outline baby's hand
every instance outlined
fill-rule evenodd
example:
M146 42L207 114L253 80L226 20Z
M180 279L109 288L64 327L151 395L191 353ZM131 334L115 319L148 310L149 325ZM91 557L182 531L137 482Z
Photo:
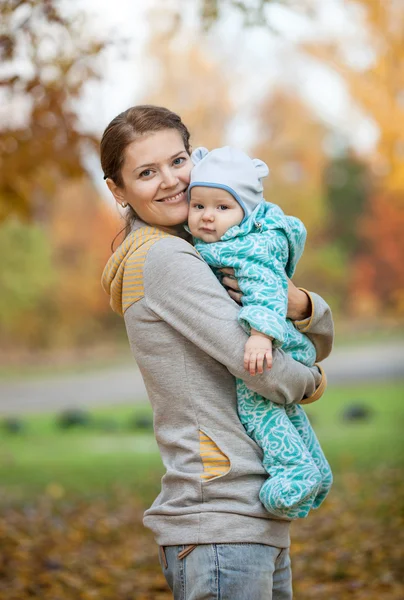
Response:
M257 373L262 374L264 369L264 360L266 360L268 370L272 367L272 340L266 335L253 331L245 346L244 361L244 367L251 375L255 375Z

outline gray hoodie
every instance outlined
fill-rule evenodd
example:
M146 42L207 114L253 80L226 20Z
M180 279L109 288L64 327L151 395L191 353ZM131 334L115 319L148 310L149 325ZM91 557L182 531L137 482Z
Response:
M242 378L251 389L277 403L297 402L305 398L310 402L321 396L325 386L325 377L317 367L309 368L297 362L278 349L274 350L272 369L252 378L243 368L243 350L248 337L237 322L239 307L228 295L208 266L188 242L161 232L155 228L144 226L132 232L111 258L104 271L103 287L110 294L112 307L124 317L131 348L143 377L154 414L154 431L166 472L161 481L161 492L144 516L144 524L151 529L160 545L257 542L280 547L289 546L289 521L275 519L266 512L259 500L259 491L267 475L261 464L261 450L246 433L237 416L235 377ZM296 325L310 336L316 347L318 360L325 358L332 348L333 326L329 308L319 296L311 294L313 312L311 318ZM205 479L200 436L211 441L228 463L226 474Z

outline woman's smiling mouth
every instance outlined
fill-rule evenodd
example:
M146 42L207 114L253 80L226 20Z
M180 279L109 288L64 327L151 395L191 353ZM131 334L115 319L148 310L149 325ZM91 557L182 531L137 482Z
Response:
M165 197L166 198L157 199L156 202L173 203L175 203L181 201L185 198L186 188L180 192L173 196Z

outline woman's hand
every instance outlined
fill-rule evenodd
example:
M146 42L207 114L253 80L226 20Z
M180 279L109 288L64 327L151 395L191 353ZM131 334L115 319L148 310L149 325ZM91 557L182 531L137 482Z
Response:
M295 286L292 281L288 277L288 300L287 317L292 320L295 321L303 320L311 316L312 310L311 301L309 297L306 293Z
M288 300L287 317L292 320L303 320L311 316L312 310L311 302L309 297L306 293L295 286L292 281L288 278ZM230 268L219 269L224 275L222 282L226 288L231 298L241 305L242 294L240 291L237 280L234 276L234 269Z
M219 270L225 275L222 279L222 283L227 289L228 293L232 299L236 301L240 305L242 304L241 300L242 294L240 291L237 280L234 276L234 268L223 268Z

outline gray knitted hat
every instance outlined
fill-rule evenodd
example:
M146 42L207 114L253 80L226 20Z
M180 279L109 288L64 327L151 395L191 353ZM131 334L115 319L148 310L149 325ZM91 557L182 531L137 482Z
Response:
M268 175L269 170L266 164L258 159L252 159L246 154L239 150L226 146L221 148L215 149L210 152L205 147L199 147L192 153L191 158L195 166L191 172L190 184L188 188L188 200L192 188L196 186L218 188L228 191L242 207L244 214L243 223L263 200L263 190L262 179Z

